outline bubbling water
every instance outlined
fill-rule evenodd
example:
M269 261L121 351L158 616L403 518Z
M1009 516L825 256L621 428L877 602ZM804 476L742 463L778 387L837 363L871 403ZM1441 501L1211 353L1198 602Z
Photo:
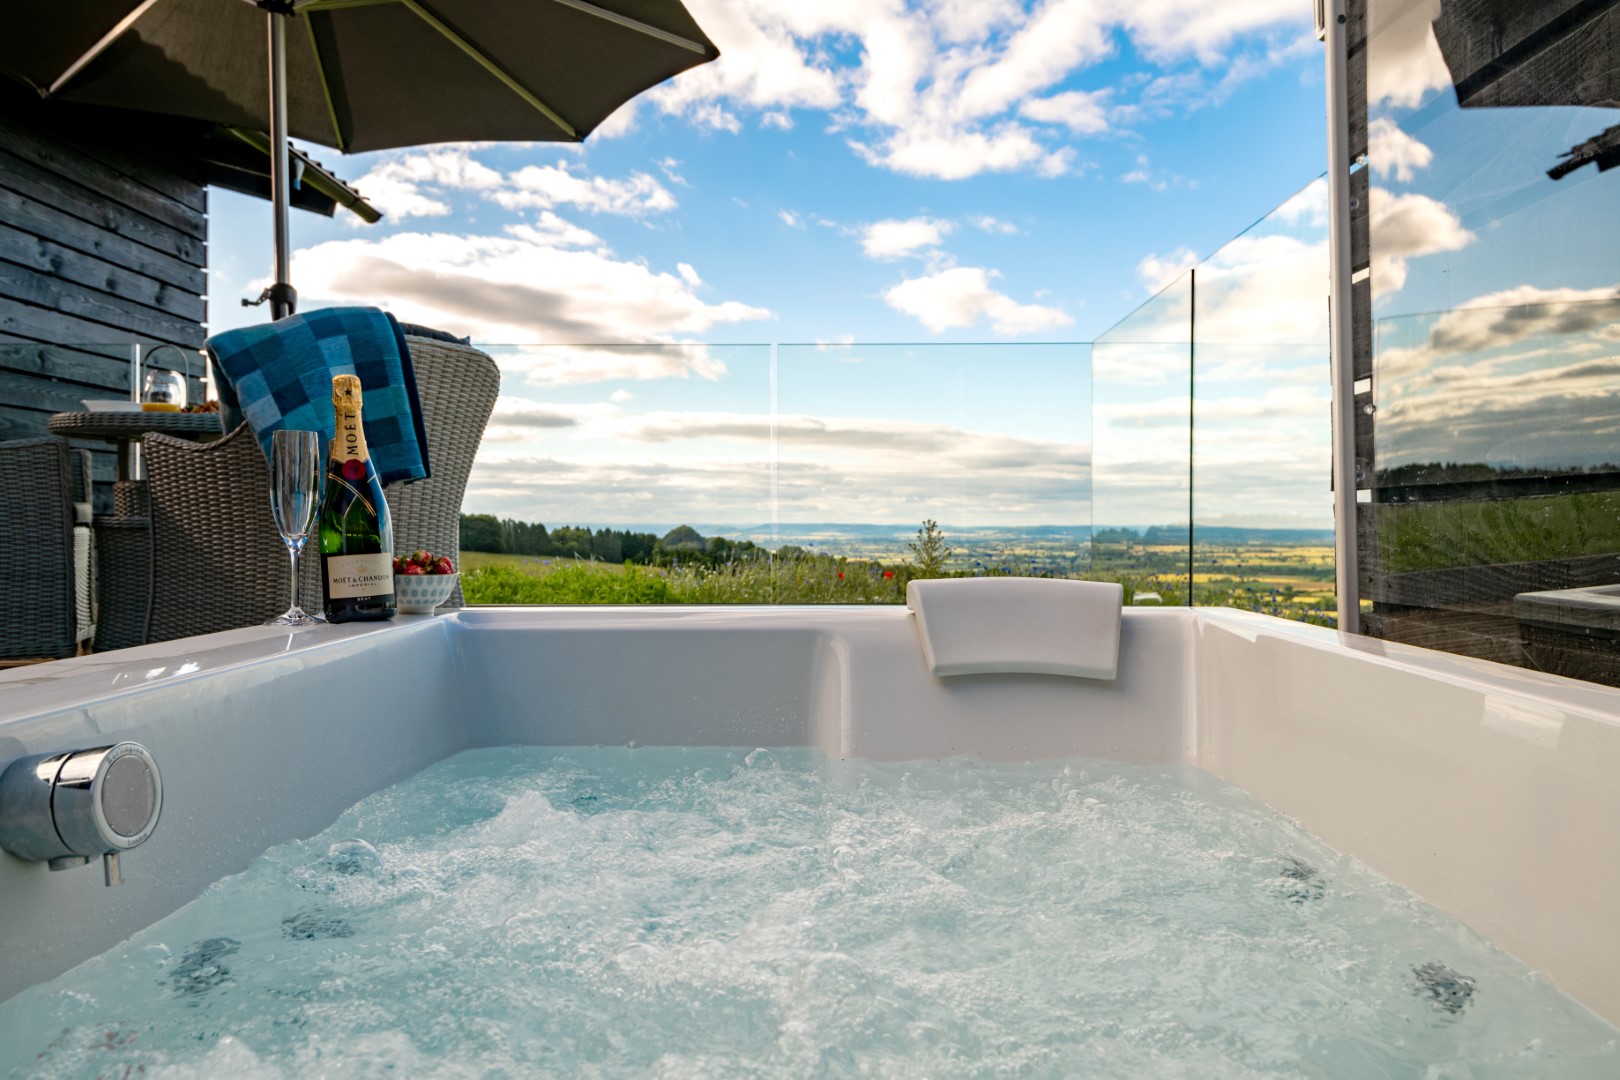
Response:
M360 803L318 838L278 846L177 913L74 971L0 1006L0 1070L11 1076L182 1076L415 1075L762 1076L1246 1076L1608 1077L1620 1074L1617 1033L1483 940L1230 786L1190 767L1141 768L1091 760L1012 766L955 761L898 765L833 761L807 750L507 749L465 752Z

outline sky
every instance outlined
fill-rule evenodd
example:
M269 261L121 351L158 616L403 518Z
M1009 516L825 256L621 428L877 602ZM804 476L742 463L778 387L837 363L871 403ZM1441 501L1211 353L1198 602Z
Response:
M580 144L445 145L352 156L306 147L386 213L381 224L295 213L293 277L303 309L364 302L487 345L503 367L503 391L472 476L466 510L554 523L602 525L856 521L1003 524L1152 523L1186 519L1186 361L1088 345L1190 266L1213 255L1212 280L1261 263L1292 288L1274 298L1264 325L1234 317L1233 343L1262 344L1207 385L1208 451L1254 442L1255 401L1276 405L1275 445L1299 475L1265 477L1265 461L1249 451L1250 488L1211 489L1208 518L1322 527L1329 501L1314 457L1326 444L1323 224L1306 189L1325 167L1321 47L1300 0L824 0L688 0L722 57L642 94ZM216 190L210 197L210 329L215 332L266 317L237 303L263 287L270 256L266 203ZM1228 243L1268 213L1271 217L1234 248Z
M1458 107L1446 56L1432 28L1442 11L1440 0L1375 0L1369 7L1369 114L1376 469L1449 462L1517 469L1562 471L1620 464L1620 172L1600 173L1590 164L1555 180L1548 172L1571 148L1620 124L1616 110L1568 104L1604 96L1569 79L1584 67L1549 49L1545 64L1512 81L1540 99L1511 101L1511 107Z

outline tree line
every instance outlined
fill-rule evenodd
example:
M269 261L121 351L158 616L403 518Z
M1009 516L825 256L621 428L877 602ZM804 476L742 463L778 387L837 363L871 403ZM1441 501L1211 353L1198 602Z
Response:
M611 563L630 563L655 566L690 565L720 566L731 562L767 558L771 552L746 540L734 541L724 537L705 537L688 525L680 525L660 537L653 533L566 525L549 529L543 524L500 518L485 514L460 516L460 546L462 550L520 555L587 559ZM789 557L800 550L789 545L777 553L779 557Z

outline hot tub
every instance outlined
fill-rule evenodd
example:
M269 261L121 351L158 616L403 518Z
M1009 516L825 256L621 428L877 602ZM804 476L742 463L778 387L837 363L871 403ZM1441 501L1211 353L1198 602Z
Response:
M9 672L0 678L0 764L23 755L134 740L150 750L163 771L163 818L151 839L124 857L125 885L106 889L94 870L48 871L44 865L0 855L0 1000L66 971L177 909L272 845L318 833L358 800L462 750L503 745L809 747L834 758L1040 760L1080 755L1125 763L1197 765L1296 819L1313 834L1466 923L1610 1022L1620 1021L1620 782L1620 692L1225 609L1127 610L1115 681L1014 674L935 678L926 671L911 614L892 608L702 609L512 609L297 631L248 629Z

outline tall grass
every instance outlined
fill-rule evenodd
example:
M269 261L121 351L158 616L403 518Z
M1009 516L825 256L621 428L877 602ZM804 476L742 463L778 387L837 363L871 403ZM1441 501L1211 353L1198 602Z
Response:
M535 575L512 567L494 566L469 570L462 575L462 587L467 603L475 604L593 605L616 604L674 604L696 602L684 598L664 575L633 565L624 567L622 572L605 572L590 564L562 565L546 575Z
M563 561L527 569L520 566L496 565L468 568L462 575L463 592L469 604L593 605L638 604L747 605L884 605L905 603L907 582L920 575L912 563L891 566L826 558L739 562L715 568L692 567L652 568L642 566ZM1123 585L1127 605L1138 590L1151 589L1160 593L1166 606L1185 603L1185 588L1170 577L1097 573L1093 579L1117 581Z
M633 565L607 567L586 563L558 565L536 575L515 567L495 566L471 569L462 575L462 588L469 604L903 604L906 584L912 576L908 568L886 569L873 564L791 559L772 562L746 561L715 568L692 567L650 568Z

